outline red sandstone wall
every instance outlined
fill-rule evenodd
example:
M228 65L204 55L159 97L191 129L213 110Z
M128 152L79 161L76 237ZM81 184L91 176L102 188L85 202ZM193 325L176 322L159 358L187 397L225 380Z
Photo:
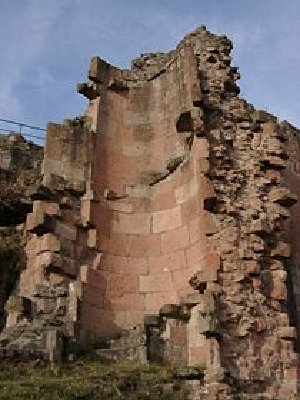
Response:
M75 225L80 223L80 208L75 205L70 192L78 191L79 195L85 191L86 180L89 174L89 157L91 138L88 132L83 127L80 118L73 121L67 121L63 124L48 124L47 137L44 154L43 169L43 187L47 188L45 193L40 196L36 193L33 205L33 212L27 216L26 226L28 233L28 237L26 247L27 265L20 275L19 295L32 299L36 286L44 283L47 268L51 265L55 268L59 268L63 275L74 278L78 274L81 262L80 258L85 256L81 248L86 248L86 240L82 241L82 236L78 231ZM53 253L60 254L61 260L59 266L55 264ZM57 199L60 192L61 198Z
M193 290L189 284L190 277L200 269L206 268L209 259L212 274L216 273L218 259L209 247L206 234L210 228L209 217L203 206L203 199L212 195L212 188L203 173L203 166L209 154L206 139L195 139L190 149L186 142L187 134L194 136L194 132L177 132L176 123L183 112L201 113L193 104L193 90L197 81L191 83L194 74L189 72L194 66L189 64L195 59L188 49L184 49L167 70L150 82L145 82L122 93L106 90L102 93L100 102L92 102L87 113L98 118L96 153L97 157L92 173L92 186L99 196L111 196L112 200L104 199L92 203L90 220L97 228L97 249L101 254L100 261L94 270L89 268L82 313L84 329L97 332L104 337L142 322L145 314L158 313L160 307L167 303L179 303L181 298ZM167 164L179 158L184 160L172 173L164 177L168 173Z
M291 246L291 262L289 268L292 282L288 289L290 297L294 303L290 305L293 318L293 322L297 327L300 333L300 328L299 319L297 315L300 311L300 247L299 245L300 229L300 151L299 130L295 129L291 125L287 124L286 126L288 143L287 144L289 159L287 169L284 173L284 183L293 193L297 195L298 201L291 209L291 216L287 228L287 239ZM299 345L299 337L298 339L298 347Z

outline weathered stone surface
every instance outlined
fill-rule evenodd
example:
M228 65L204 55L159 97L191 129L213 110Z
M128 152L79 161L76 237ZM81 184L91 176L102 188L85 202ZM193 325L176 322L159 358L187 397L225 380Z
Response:
M43 149L39 146L27 141L21 135L14 133L6 135L0 135L0 328L1 330L5 322L6 314L4 307L7 299L16 287L21 269L25 266L24 241L24 224L27 215L32 209L32 201L30 197L30 191L41 179L40 173L41 163L43 155Z

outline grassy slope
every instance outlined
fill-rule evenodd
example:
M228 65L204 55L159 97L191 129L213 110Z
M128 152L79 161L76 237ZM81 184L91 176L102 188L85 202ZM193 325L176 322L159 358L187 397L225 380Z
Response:
M183 380L174 378L175 369L170 367L150 366L142 366L132 362L125 362L107 365L94 361L85 360L75 362L71 364L64 364L52 367L48 366L21 364L17 365L5 362L0 362L0 400L34 399L39 400L61 399L68 400L74 399L115 400L119 399L136 400L148 399L155 400L183 400L187 398L187 390Z

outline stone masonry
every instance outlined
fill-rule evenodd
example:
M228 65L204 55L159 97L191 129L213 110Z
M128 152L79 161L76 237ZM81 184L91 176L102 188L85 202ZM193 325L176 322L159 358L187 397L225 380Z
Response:
M121 357L178 365L203 366L206 370L205 383L194 383L192 399L255 399L296 400L298 391L299 375L300 250L298 244L299 207L297 203L300 151L299 130L264 111L257 110L238 95L239 70L231 65L232 42L226 37L213 35L202 26L187 36L170 53L146 53L133 60L131 70L121 70L96 57L91 60L87 83L78 84L78 92L88 99L88 106L83 116L57 124L48 124L41 183L32 194L33 208L26 221L26 268L22 271L16 295L9 298L6 305L8 315L5 328L0 336L1 357L41 357L55 361L65 357L72 358L77 349L88 351L96 347L98 356L115 359Z
M30 193L35 186L39 184L41 163L43 155L43 148L25 140L20 134L15 133L11 133L7 135L0 135L0 330L5 325L6 313L4 307L9 295L17 289L20 272L26 265L24 250L24 225L28 213L32 211L32 202L30 198Z

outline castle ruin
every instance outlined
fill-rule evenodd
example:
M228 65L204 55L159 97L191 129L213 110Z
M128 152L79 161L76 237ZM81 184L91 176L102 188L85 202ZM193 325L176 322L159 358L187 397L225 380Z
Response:
M300 249L298 238L299 207L296 196L300 190L300 132L287 122L279 122L275 116L255 108L239 96L239 70L231 65L232 42L224 36L217 36L200 27L185 37L170 53L147 53L133 60L131 70L121 70L96 57L91 60L87 83L78 84L78 92L89 100L84 116L58 124L49 122L42 166L42 181L31 193L33 205L26 222L26 264L21 271L13 293L6 300L6 324L0 336L0 357L40 357L56 361L63 357L72 358L78 349L86 351L96 348L103 357L128 358L178 365L203 365L206 370L205 382L195 391L194 399L296 399L299 382Z

